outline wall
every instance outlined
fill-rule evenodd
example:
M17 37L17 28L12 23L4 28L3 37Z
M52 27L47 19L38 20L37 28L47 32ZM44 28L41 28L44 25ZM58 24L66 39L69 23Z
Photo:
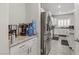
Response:
M8 36L8 26L9 14L9 5L7 3L3 4L5 3L0 3L0 52L1 56L3 54L9 54L9 49Z
M9 24L13 24L24 23L29 23L30 21L29 17L30 19L29 14L30 10L29 12L30 8L27 4L21 3L12 3L10 4L9 5Z
M76 12L75 13L75 33L74 31L75 35L75 40L77 40L78 39L79 41L79 4L77 2L75 5ZM75 51L76 52L74 53L79 55L79 43L77 42L75 42L75 49L74 47Z
M79 4L75 4L75 10L76 8L75 17L75 38L77 39L78 38L79 40Z

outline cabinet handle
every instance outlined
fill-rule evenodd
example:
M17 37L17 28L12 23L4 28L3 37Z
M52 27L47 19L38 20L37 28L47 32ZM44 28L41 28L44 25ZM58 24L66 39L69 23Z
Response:
M29 54L29 47L27 53Z
M20 48L21 48L25 46L25 44L19 47Z
M28 49L27 53L30 54L31 52L31 48L28 48Z
M31 46L30 48L30 53L31 51Z

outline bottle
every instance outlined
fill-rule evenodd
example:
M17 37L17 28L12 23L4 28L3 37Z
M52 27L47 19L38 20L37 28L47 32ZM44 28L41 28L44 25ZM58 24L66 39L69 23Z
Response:
M15 32L13 30L12 39L12 43L16 42L15 41Z
M9 36L9 45L12 44L12 37L10 33Z
M27 29L27 34L28 36L32 36L33 34L33 28L31 24L30 24Z
M37 21L33 20L32 21L33 33L35 36L36 32L36 22Z

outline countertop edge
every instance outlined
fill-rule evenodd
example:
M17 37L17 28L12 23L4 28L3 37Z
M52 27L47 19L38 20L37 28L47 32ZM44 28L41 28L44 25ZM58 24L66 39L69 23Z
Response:
M14 43L10 45L9 44L9 48L13 47L26 41L30 40L34 38L37 38L37 35L35 35L33 36L28 38L20 41L16 43Z

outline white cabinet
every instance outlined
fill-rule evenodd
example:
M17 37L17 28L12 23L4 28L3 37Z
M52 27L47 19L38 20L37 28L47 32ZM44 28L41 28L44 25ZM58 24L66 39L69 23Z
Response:
M25 43L22 43L10 48L10 54L15 55L27 54L26 55L29 53L28 50L29 45L28 47L27 42L23 42Z
M37 52L36 48L37 50L36 45L36 39L38 38L35 38L31 39L22 43L19 44L15 46L10 48L10 54L15 55L36 55L36 50Z
M28 53L31 55L36 55L37 53L37 38L34 38L32 42L32 44L29 49L30 52Z

